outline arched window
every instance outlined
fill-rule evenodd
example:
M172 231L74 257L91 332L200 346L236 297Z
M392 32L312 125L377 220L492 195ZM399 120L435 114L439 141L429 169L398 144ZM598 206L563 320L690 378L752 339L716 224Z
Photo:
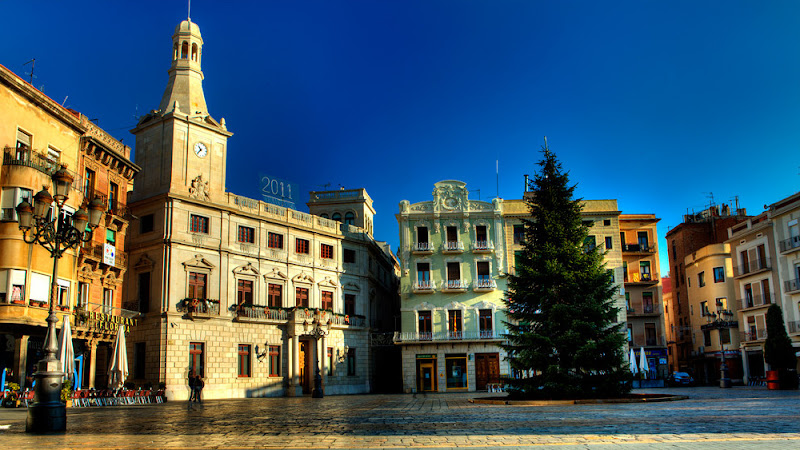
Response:
M177 60L178 58L178 45L179 44L175 43L173 49L173 60Z
M353 212L347 212L345 215L344 223L350 225L354 225L354 219L355 217Z
M198 60L198 47L196 43L193 43L192 46L192 51L191 60L197 62Z
M332 215L332 219L336 221L341 222L342 220L341 214L337 212Z
M181 59L186 59L188 58L189 48L188 42L183 42L181 48Z
M329 218L328 214L324 213L319 215L321 216L320 217L327 219Z

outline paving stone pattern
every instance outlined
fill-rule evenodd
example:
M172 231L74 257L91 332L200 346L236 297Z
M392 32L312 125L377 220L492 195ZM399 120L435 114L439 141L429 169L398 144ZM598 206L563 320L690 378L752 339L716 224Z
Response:
M302 398L266 398L205 401L204 406L188 410L186 402L170 402L160 405L78 408L68 408L68 433L60 436L34 436L24 433L25 410L0 409L0 440L6 448L397 448L519 447L598 448L618 444L632 449L658 447L683 448L800 448L800 392L769 391L761 388L685 388L655 390L638 392L668 392L689 395L690 399L676 402L525 407L474 404L467 402L468 397L488 394L456 394L328 396L322 399Z

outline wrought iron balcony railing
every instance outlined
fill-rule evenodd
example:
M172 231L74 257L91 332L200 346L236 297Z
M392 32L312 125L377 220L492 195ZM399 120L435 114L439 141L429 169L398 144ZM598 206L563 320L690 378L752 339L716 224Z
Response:
M655 253L655 246L651 244L639 243L637 244L622 244L622 251L625 252L650 253Z
M432 341L450 341L503 339L501 335L496 334L494 330L475 330L471 331L459 331L455 332L451 331L437 332L395 332L394 337L394 342L398 343L407 342Z
M759 306L768 305L774 303L774 298L771 294L765 296L758 294L759 295L754 295L740 299L738 301L742 309L751 308Z
M219 300L191 298L186 298L177 306L177 311L187 313L192 317L199 316L218 316L220 313L220 309Z
M490 278L478 278L474 283L474 290L492 290L497 288L496 281Z
M413 252L424 253L431 253L434 251L434 247L432 243L428 242L419 242L412 244L412 250Z
M771 269L771 265L770 260L765 258L766 259L758 259L754 260L742 265L734 267L734 276L738 277L756 273L762 271Z
M487 240L477 241L473 243L473 252L490 252L494 250L494 246L492 242Z
M448 290L463 290L467 289L467 285L465 281L460 279L454 280L443 280L443 290L447 291Z
M459 241L445 241L443 248L443 252L448 253L456 253L464 251L464 246L463 242Z
M785 291L788 293L793 292L800 291L800 279L795 279L793 280L789 280L785 281Z
M412 287L415 292L433 292L434 288L434 284L429 280L419 280L414 282Z
M779 242L780 250L781 253L787 252L795 249L800 248L800 236L794 236L787 239Z

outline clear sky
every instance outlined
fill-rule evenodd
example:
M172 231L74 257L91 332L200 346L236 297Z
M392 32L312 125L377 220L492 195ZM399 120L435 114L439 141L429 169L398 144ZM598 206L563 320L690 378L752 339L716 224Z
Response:
M308 190L365 187L375 201L375 237L398 246L397 203L430 200L434 182L450 178L465 181L473 199L489 200L498 194L495 164L499 160L499 197L521 198L524 173L534 173L543 135L578 185L578 195L588 199L617 198L622 212L658 215L662 272L667 273L665 232L679 223L687 210L702 210L710 201L729 202L735 195L751 215L800 188L800 1L653 1L369 0L193 1L191 14L204 37L203 64L205 93L211 116L225 118L230 131L227 190L259 199L259 173L297 182L303 194L297 209L305 210ZM54 99L97 120L100 126L131 145L137 116L157 107L167 81L174 27L187 16L187 1L0 1L0 17L25 19L4 21L0 63L27 79L25 62L36 57L34 85Z

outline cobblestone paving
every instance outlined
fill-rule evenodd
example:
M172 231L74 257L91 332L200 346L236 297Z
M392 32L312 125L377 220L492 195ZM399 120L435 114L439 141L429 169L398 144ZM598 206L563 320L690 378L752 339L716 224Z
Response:
M690 399L676 402L525 407L471 404L467 398L484 394L330 396L323 399L299 398L246 399L207 401L204 406L188 412L184 401L140 406L68 408L68 433L56 436L32 436L24 432L25 409L0 409L0 443L7 448L292 448L490 448L557 447L561 449L598 448L619 445L632 449L659 447L682 448L800 448L800 392L768 391L762 388L686 388L637 391L690 395Z

